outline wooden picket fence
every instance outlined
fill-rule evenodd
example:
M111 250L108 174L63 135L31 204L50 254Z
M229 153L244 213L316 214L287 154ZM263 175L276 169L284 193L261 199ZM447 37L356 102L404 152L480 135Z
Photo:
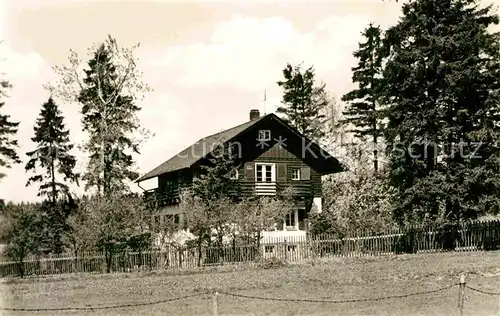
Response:
M494 250L500 248L500 220L473 222L437 229L430 227L418 227L388 230L376 236L367 232L341 238L335 235L324 234L295 237L284 237L266 238L258 245L243 245L220 247L203 248L200 257L196 248L181 248L171 247L161 251L155 250L136 252L122 252L113 257L110 267L111 272L126 272L160 270L176 270L207 266L255 262L272 258L277 258L290 262L297 262L322 257L336 256L341 257L376 256L406 253L425 253L447 251L471 251ZM22 267L25 276L62 274L83 272L88 273L106 273L106 261L103 253L83 253L76 256L69 254L61 254L26 258L23 263L8 261L0 262L0 277L19 275Z

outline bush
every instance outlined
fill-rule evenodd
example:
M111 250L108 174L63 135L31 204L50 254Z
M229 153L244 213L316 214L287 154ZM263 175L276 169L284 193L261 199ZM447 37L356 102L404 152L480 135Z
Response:
M282 268L288 266L288 263L285 261L281 259L274 257L269 258L261 259L258 263L258 267L265 269Z
M374 175L372 170L358 170L355 172L346 172L332 177L323 181L323 191L324 199L323 212L319 214L312 214L310 218L311 228L311 233L315 234L328 233L332 233L339 237L351 236L361 232L375 234L384 232L390 228L395 227L392 214L392 201L395 195L395 189L389 186L385 177L382 173L378 175Z

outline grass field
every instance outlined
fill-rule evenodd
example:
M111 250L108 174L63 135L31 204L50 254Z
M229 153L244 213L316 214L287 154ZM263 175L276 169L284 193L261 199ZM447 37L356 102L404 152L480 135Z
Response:
M211 271L174 275L166 273L95 275L70 275L21 280L1 280L2 299L1 306L6 307L45 308L95 306L112 305L126 303L147 302L181 296L195 292L215 289L236 294L265 297L336 300L370 298L411 293L435 289L457 283L461 272L467 272L467 284L472 287L495 292L500 292L500 251L490 252L427 254L363 258L340 258L293 265L272 269L233 267L222 267L218 273ZM457 308L458 286L440 292L413 297L367 302L334 304L326 303L280 302L241 298L219 295L219 315L460 315ZM30 312L3 312L3 315L205 315L212 315L213 310L211 294L205 296L147 306L92 311ZM467 290L464 315L500 315L500 297L480 294Z

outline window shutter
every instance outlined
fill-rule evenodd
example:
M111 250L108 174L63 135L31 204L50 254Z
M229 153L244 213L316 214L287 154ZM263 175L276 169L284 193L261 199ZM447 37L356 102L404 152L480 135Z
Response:
M301 180L310 180L310 168L308 167L301 167L300 174L301 172L300 177L301 175Z
M246 162L244 166L244 168L245 180L250 181L254 181L254 177L255 173L254 168L254 163L252 162Z
M278 163L277 166L277 181L280 182L285 182L286 180L286 171L287 165L284 163Z

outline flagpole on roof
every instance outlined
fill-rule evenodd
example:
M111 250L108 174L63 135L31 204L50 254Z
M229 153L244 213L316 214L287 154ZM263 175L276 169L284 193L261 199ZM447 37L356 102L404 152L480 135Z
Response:
M267 92L265 89L264 94L264 115L266 115L266 106L267 96Z

